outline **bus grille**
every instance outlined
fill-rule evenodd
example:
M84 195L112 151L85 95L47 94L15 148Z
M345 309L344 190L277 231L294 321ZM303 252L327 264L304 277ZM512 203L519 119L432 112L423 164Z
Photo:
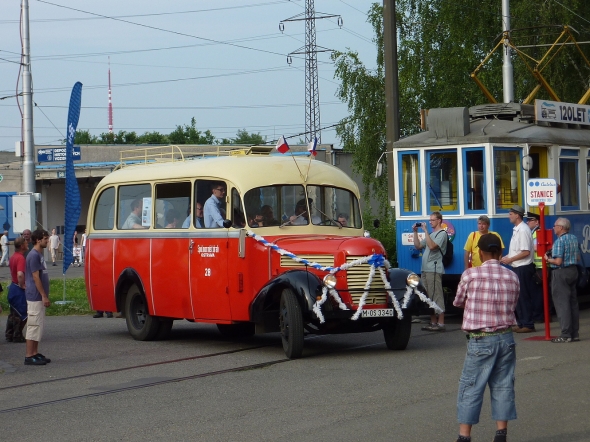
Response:
M353 304L358 305L363 294L365 285L368 279L370 271L370 265L366 264L358 266L353 266L347 270L347 282ZM376 270L368 295L366 299L366 304L387 304L387 294L384 283L378 270ZM347 256L347 262L351 262L363 257L361 256Z
M334 265L334 257L331 255L298 255L298 258L304 259L312 263L317 263L324 267L330 267ZM280 262L281 267L305 267L305 264L300 262L295 261L287 256L281 255Z

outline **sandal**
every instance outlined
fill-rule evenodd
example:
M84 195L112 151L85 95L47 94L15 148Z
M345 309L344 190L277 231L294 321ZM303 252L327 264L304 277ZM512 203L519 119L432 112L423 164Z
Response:
M555 338L551 339L551 342L554 343L568 343L572 342L572 340L571 338L557 337L559 338Z

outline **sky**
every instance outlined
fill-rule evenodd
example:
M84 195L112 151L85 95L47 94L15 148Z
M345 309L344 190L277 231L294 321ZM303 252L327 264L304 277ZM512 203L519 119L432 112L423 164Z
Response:
M179 0L157 1L133 0L29 0L31 59L33 86L35 144L60 144L65 137L70 91L77 80L83 83L82 106L78 128L96 135L108 131L108 72L110 55L114 132L123 131L171 133L178 125L187 125L193 116L200 131L210 130L218 139L234 137L240 128L273 140L283 135L298 141L305 130L305 64L303 55L292 55L292 64L287 64L287 55L305 45L305 22L284 22L284 33L279 31L279 22L305 12L305 0ZM21 0L0 0L2 13L0 17L0 150L12 150L21 137L21 115L14 96L17 86L22 90L19 68L21 48L19 25ZM336 18L316 19L316 44L329 49L356 51L367 68L376 68L376 53L372 30L366 15L373 0L315 0L316 14L341 15L343 25L340 29ZM331 126L347 116L347 106L335 96L339 83L328 53L318 53L318 65L321 127ZM321 132L321 143L340 145L334 130L329 128Z

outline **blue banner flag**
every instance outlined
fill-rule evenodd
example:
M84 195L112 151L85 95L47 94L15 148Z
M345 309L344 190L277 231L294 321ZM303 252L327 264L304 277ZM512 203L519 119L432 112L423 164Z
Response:
M63 249L63 273L64 275L73 261L74 234L81 211L81 202L79 189L74 168L73 147L74 139L79 119L81 104L82 82L76 82L72 90L69 106L67 128L66 151L66 168L65 191L65 211Z

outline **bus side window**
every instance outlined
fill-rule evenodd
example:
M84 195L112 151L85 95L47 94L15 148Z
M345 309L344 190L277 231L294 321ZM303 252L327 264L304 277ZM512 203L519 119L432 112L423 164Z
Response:
M118 194L118 228L123 230L149 228L152 222L151 197L151 184L141 184L139 185L134 185L120 186Z
M94 213L94 230L112 230L114 226L115 195L115 190L113 186L103 191L98 198Z
M241 228L246 227L246 221L244 212L239 192L234 188L232 188L231 198L232 214L232 227L240 229Z
M155 228L189 228L183 226L186 216L187 211L190 207L191 189L191 182L175 182L173 183L160 183L155 186L156 205L155 209L156 217L156 223Z
M227 219L227 212L226 205L227 197L226 195L227 187L226 183L220 180L197 180L195 183L195 191L194 193L196 202L202 202L203 206L203 214L197 213L195 217L203 216L203 227L208 228L222 228L220 222L215 223L213 218L221 216L222 220Z

